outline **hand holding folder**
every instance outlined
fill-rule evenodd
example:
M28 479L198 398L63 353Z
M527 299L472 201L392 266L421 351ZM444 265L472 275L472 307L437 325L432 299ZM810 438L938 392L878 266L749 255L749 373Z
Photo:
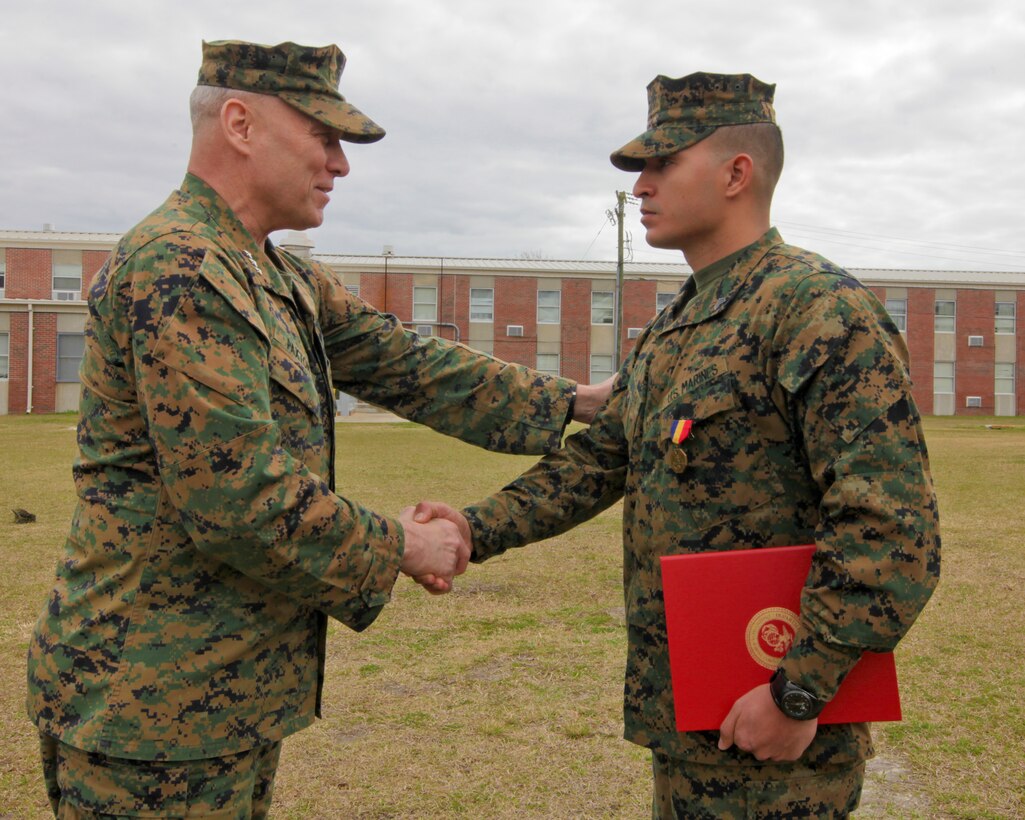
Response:
M735 700L766 681L788 651L796 633L801 591L810 569L814 545L665 556L661 558L671 672L677 729L681 731L718 730ZM850 672L836 694L819 715L819 723L833 723L901 720L901 712L893 654L867 652Z

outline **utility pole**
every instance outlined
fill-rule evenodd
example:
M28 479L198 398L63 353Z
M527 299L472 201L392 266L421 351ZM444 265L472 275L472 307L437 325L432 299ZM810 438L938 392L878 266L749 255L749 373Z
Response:
M617 203L615 214L617 226L617 246L618 250L616 286L614 296L614 370L618 370L621 363L621 334L623 315L624 250L624 228L625 206L627 195L624 191L616 191Z

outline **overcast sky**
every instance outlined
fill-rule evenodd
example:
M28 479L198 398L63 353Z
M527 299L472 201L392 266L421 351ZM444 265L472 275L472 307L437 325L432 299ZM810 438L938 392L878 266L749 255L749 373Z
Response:
M772 218L788 241L812 248L849 267L1025 270L1025 4L1020 0L539 0L245 0L35 0L5 4L0 22L0 228L122 232L162 201L183 176L189 145L187 97L194 86L204 38L339 45L348 57L341 93L389 131L383 142L348 148L352 174L338 183L323 226L309 233L318 252L376 254L390 244L396 254L615 260L617 233L606 217L618 190L629 190L635 177L612 168L607 155L645 129L646 85L657 73L677 77L694 71L747 72L776 85L776 110L788 150ZM636 261L681 261L678 253L648 248L635 205L626 220Z

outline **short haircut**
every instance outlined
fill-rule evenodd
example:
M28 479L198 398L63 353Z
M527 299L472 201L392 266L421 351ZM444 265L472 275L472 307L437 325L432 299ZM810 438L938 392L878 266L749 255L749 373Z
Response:
M219 116L222 107L226 101L233 98L246 102L256 97L264 96L251 92L222 87L199 85L192 92L189 103L192 127L194 132L205 122Z
M775 123L751 123L720 127L708 138L717 154L721 159L725 160L742 153L750 155L757 169L756 178L760 193L770 202L782 171L784 159L784 150L781 132Z

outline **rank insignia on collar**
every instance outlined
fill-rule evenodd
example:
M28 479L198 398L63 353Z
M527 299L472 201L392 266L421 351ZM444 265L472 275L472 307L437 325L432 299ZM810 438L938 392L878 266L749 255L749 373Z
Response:
M248 260L253 266L258 274L263 274L257 262L249 250L243 250L243 253Z
M670 435L671 441L675 444L680 444L688 437L693 425L693 420L688 419L684 420L673 420L670 430Z

